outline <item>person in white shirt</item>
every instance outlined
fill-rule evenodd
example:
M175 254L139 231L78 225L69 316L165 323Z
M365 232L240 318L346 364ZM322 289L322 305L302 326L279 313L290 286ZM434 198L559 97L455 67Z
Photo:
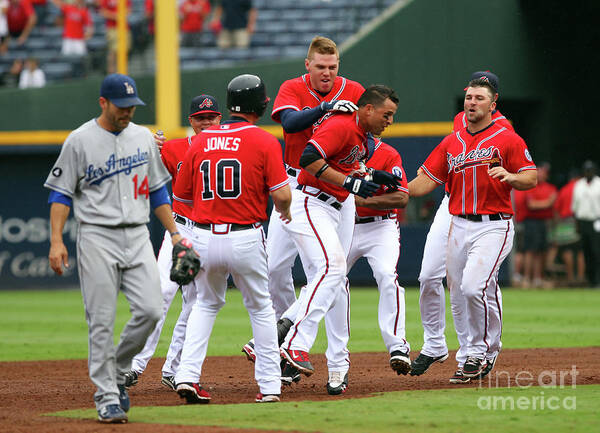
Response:
M20 76L19 83L19 88L23 89L28 88L37 88L44 87L46 83L45 73L39 68L37 59L30 57L25 62L25 66Z
M596 166L593 161L587 160L583 166L583 177L576 182L573 192L572 209L574 213L577 225L577 229L581 237L583 250L585 259L586 275L589 285L593 287L600 288L600 177L596 176Z

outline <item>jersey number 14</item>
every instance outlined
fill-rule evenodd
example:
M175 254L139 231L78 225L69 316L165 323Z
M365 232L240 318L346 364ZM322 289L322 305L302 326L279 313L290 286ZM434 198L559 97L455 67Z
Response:
M136 174L132 179L132 180L134 184L134 199L138 199L139 196L144 196L147 200L149 197L149 192L148 179L147 174L144 178L141 184L138 187L138 175Z

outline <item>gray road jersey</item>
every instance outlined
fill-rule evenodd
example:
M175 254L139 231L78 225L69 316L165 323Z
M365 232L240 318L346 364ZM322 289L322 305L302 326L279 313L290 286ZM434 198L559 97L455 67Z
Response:
M136 224L146 224L149 220L149 194L166 184L170 179L170 175L162 163L150 131L146 128L130 122L128 126L116 136L98 125L94 118L75 130L67 137L60 154L44 185L46 187L66 195L73 199L74 216L78 222L109 226Z

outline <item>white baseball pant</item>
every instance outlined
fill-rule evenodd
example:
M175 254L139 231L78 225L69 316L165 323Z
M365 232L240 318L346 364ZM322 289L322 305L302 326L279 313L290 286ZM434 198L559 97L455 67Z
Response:
M172 243L170 235L166 230L157 260L159 271L163 305L162 314L153 331L146 341L144 348L134 357L131 368L139 374L144 372L156 349L168 311L180 285L170 280L170 271L172 264ZM180 359L188 318L196 298L196 292L195 283L193 282L188 285L182 287L182 308L174 329L166 360L162 368L162 376L174 376ZM185 224L176 221L176 228L184 238L192 238L191 222L186 218Z
M266 249L267 253L268 271L269 291L277 319L281 318L283 313L296 301L296 296L294 283L292 275L292 270L298 251L290 235L285 228L285 223L279 218L279 214L274 208L270 216L268 229ZM293 190L297 187L297 175L300 171L288 166L287 168L290 188Z
M360 257L365 257L370 265L380 293L378 309L378 322L385 345L389 353L396 350L400 350L406 353L410 353L410 344L406 341L405 322L405 289L397 283L396 268L400 252L399 231L395 216L391 219L384 219L375 216L376 221L365 223L358 222L355 224L352 244L347 262L349 271Z
M302 290L297 302L292 308L296 313L292 320L294 324L288 333L283 345L286 349L310 352L318 331L319 322L324 318L327 332L328 346L326 353L329 371L347 371L349 367L347 344L349 336L349 294L345 285L346 271L346 257L351 243L355 209L353 196L348 197L338 211L330 204L337 201L332 197L325 202L316 197L321 193L317 188L305 187L306 193L295 188L291 206L292 222L285 227L291 234L298 249L307 278L307 286Z
M501 300L499 287L493 283L496 278L500 266L512 248L514 233L514 228L512 220L488 221L477 222L467 220L457 216L452 216L448 240L447 267L447 279L451 294L455 291L460 291L465 299L468 325L470 339L466 351L467 356L474 356L481 359L488 358L493 352L495 343L492 339L501 334L501 319L499 324L489 319L493 315L490 304L497 304L500 319L501 317Z
M268 290L265 238L262 228L231 231L229 224L213 224L211 230L194 227L192 240L195 251L199 254L202 267L196 279L197 298L190 315L180 365L175 377L176 383L189 382L198 384L202 371L202 366L206 356L208 342L217 314L224 304L227 287L227 279L230 274L236 286L242 294L244 304L249 314L255 342L256 361L255 366L255 378L262 394L280 394L281 386L280 358L277 335L275 315Z

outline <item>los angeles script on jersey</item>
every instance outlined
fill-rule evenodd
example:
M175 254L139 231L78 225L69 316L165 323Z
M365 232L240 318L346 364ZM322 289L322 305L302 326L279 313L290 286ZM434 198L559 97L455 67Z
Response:
M227 137L217 136L207 138L205 143L204 152L218 150L237 151L241 142L241 137Z
M502 166L502 159L500 155L499 149L493 146L489 146L491 147L472 150L467 153L462 152L454 157L451 153L447 153L449 171L453 171L457 173L466 169L467 168L482 165L488 165L489 167Z
M149 155L149 151L141 151L139 147L135 153L125 157L117 158L114 153L110 154L104 166L95 167L93 163L87 166L85 180L92 185L98 185L105 179L122 172L128 175L130 174L133 168L146 164L148 164Z

